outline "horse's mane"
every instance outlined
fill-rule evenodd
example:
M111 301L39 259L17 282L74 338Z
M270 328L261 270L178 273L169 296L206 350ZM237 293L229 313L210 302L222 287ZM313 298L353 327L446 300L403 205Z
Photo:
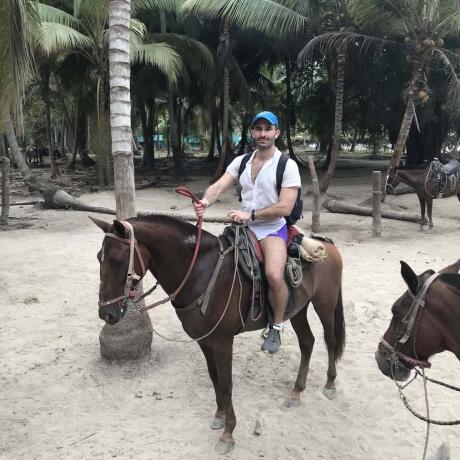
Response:
M179 232L183 233L188 236L196 235L196 226L187 221L182 220L172 216L164 215L147 215L133 218L133 222L144 223L151 225L160 225L169 228L175 228L179 230ZM202 234L202 242L214 241L216 237L203 229Z

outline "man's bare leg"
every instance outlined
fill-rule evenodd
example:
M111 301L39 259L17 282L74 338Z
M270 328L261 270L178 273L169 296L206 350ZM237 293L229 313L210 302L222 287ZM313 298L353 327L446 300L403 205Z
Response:
M288 301L289 291L284 279L284 274L287 255L287 250L286 245L283 239L275 236L269 236L260 241L264 253L265 263L265 273L268 283L268 297L274 313L274 322L275 332L270 331L264 344L262 349L271 353L275 353L278 349L280 344L279 332L283 322L285 309Z

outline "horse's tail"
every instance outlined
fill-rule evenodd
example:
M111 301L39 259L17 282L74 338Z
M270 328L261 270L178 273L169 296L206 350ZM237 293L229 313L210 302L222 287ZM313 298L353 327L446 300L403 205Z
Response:
M336 363L341 357L343 353L345 346L345 338L346 338L344 317L342 295L342 289L340 286L338 294L337 302L334 314L334 333L336 341L335 356Z

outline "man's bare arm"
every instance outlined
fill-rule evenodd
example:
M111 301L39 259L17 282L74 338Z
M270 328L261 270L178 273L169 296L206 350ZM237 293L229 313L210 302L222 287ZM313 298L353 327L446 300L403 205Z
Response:
M278 217L288 216L291 212L295 204L297 197L298 191L298 187L286 187L281 189L278 202L268 207L261 209L255 209L255 220L266 219L272 219Z

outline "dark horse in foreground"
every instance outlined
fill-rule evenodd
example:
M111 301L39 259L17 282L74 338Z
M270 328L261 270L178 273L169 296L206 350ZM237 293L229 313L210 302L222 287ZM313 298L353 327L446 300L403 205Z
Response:
M414 367L430 367L428 360L432 355L446 350L453 352L460 361L460 259L455 263L443 269L437 274L431 269L417 276L407 263L401 261L401 274L408 287L407 291L395 302L392 308L393 317L379 344L375 357L379 368L384 375L399 381L407 380Z
M431 165L422 166L405 166L390 169L385 188L386 193L392 193L397 185L402 182L408 185L414 189L420 202L421 218L421 226L427 223L425 215L427 210L430 230L433 226L432 214L433 200L439 194L437 189L438 185L430 179L429 174L431 170ZM460 180L456 182L456 187L452 190L446 190L441 193L442 198L446 198L456 194L460 202Z
M205 337L197 341L207 361L209 374L215 390L217 409L211 428L216 429L225 428L215 449L220 453L227 453L235 445L232 434L236 424L236 419L232 402L232 356L234 336L242 332L260 329L266 327L267 321L263 314L258 320L252 320L248 314L251 302L252 283L241 275L241 288L238 282L234 283L235 268L233 254L226 255L210 298L209 307L204 315L195 302L206 291L220 255L229 245L226 239L203 232L199 253L189 279L172 303L186 333L193 339ZM126 309L126 281L130 252L131 224L137 250L132 249L134 270L142 276L149 270L168 294L172 293L182 281L192 258L198 234L196 226L165 215L129 219L125 222L116 220L111 224L95 219L91 219L106 233L99 256L100 266L99 317L109 324L116 324L123 316ZM305 388L310 359L314 342L314 337L307 321L307 306L312 303L322 323L328 352L328 364L327 379L324 390L325 395L332 398L335 392L336 363L343 351L345 340L345 330L341 290L342 261L337 248L332 244L325 242L327 258L320 262L307 264L303 271L303 282L294 292L295 308L287 315L297 335L301 354L300 366L294 387L285 403L287 407L300 405L300 394Z

